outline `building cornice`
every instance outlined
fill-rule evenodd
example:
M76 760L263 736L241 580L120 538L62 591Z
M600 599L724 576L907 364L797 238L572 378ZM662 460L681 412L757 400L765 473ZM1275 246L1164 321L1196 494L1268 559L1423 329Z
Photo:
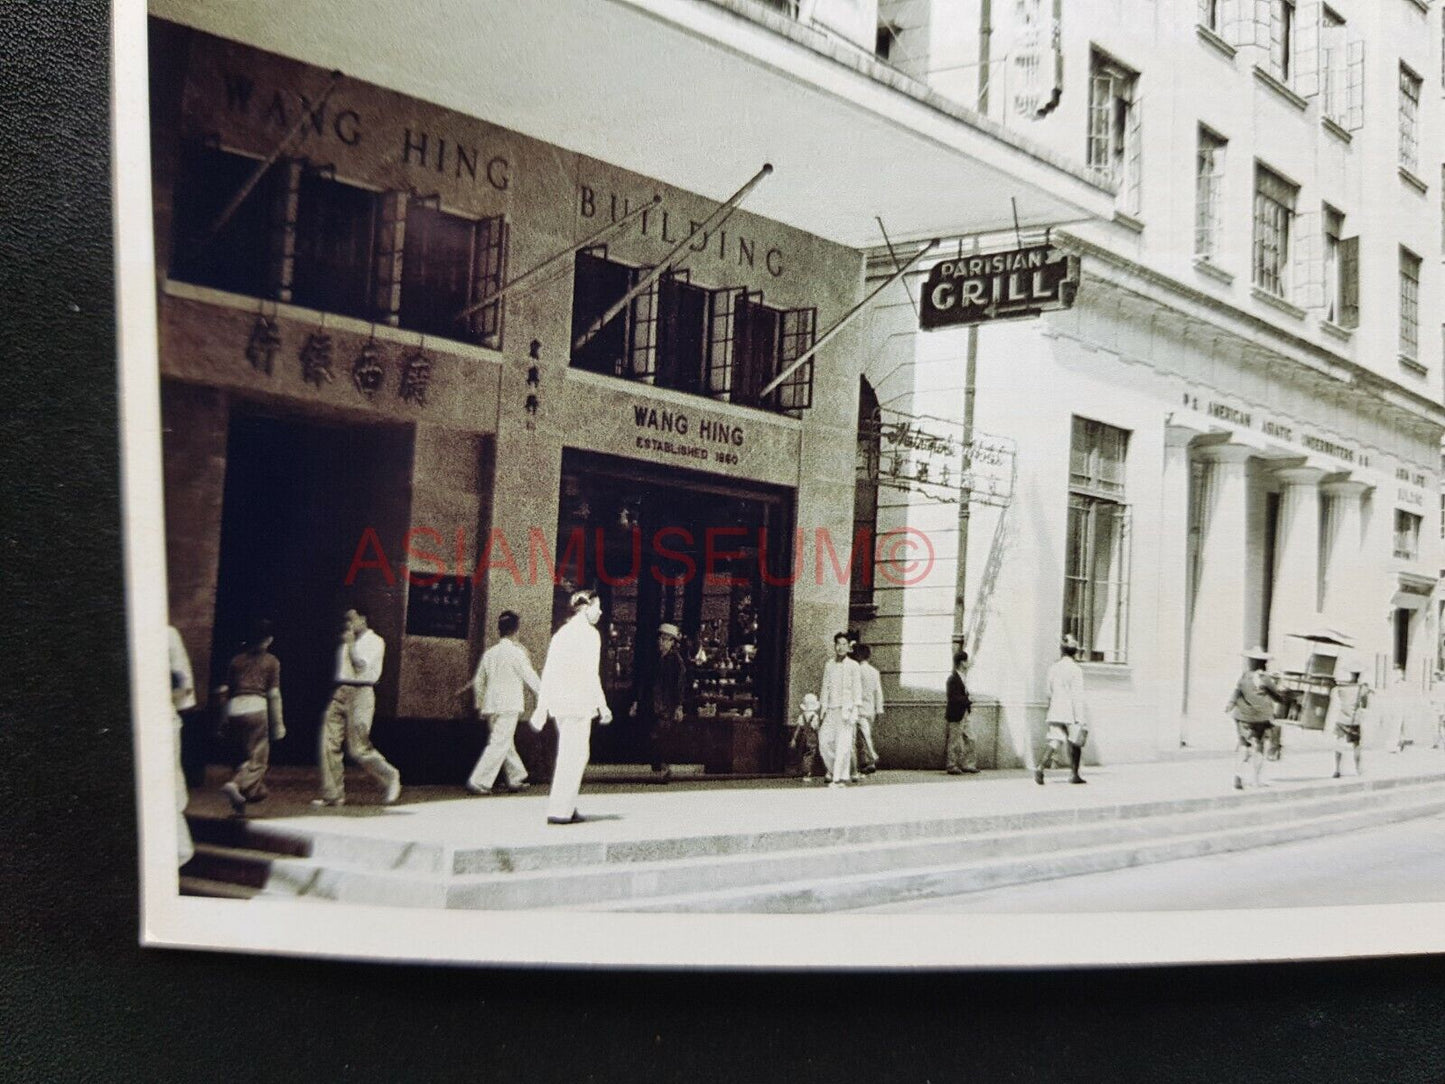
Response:
M1085 278L1093 278L1191 321L1207 323L1249 345L1260 347L1316 375L1356 389L1409 416L1413 421L1445 429L1445 404L1433 400L1324 347L1259 316L1062 229L1053 233L1060 245L1090 259L1084 268ZM1205 310L1203 314L1190 310L1195 307Z

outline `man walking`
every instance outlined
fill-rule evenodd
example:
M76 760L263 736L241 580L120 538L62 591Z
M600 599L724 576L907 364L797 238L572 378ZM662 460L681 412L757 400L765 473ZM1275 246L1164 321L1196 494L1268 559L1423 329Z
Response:
M557 720L558 744L547 810L547 823L559 825L581 823L584 819L575 807L582 778L589 759L591 723L596 716L604 726L613 720L600 681L600 637L595 627L601 615L601 604L594 591L582 590L571 595L572 616L552 637L542 672L537 704L529 723L540 732L549 715Z
M966 685L966 677L969 666L968 651L960 650L953 657L953 669L947 678L945 715L946 729L946 773L953 775L978 773L976 748L969 729L969 715L971 711L971 698Z
M871 647L858 643L853 650L853 657L859 665L862 688L862 705L858 718L858 762L862 774L872 774L877 770L878 755L872 738L873 726L881 721L885 706L881 683L881 674L871 663Z
M1272 725L1277 705L1283 698L1274 676L1264 669L1271 656L1261 646L1242 653L1247 664L1230 697L1225 710L1232 715L1236 723L1240 758L1233 780L1234 789L1243 790L1242 774L1246 767L1253 763L1252 781L1256 787L1260 786L1265 754L1265 737Z
M658 655L650 675L633 708L634 713L641 711L651 759L651 766L657 781L665 783L671 780L671 771L663 755L662 745L669 728L683 718L682 703L686 686L686 663L677 646L682 635L675 624L665 622L658 627Z
M1050 668L1047 675L1049 701L1046 716L1048 745L1043 759L1035 770L1035 783L1043 785L1045 771L1067 746L1071 771L1070 784L1082 784L1086 782L1080 774L1082 751L1088 728L1088 712L1084 697L1084 679L1082 670L1075 658L1079 650L1078 640L1071 634L1065 634L1060 645L1061 656Z
M504 771L508 791L519 792L528 788L526 769L515 748L514 740L518 718L524 707L524 687L538 695L540 682L525 647L519 642L520 617L508 609L498 619L499 640L481 656L471 684L476 713L490 721L488 741L466 784L466 790L475 795L491 795L499 771Z
M375 686L381 675L386 643L369 625L365 610L355 607L346 611L335 669L335 690L323 717L320 739L321 796L312 801L312 806L339 806L345 803L343 750L384 786L382 804L394 804L401 792L400 774L371 743L370 735L375 709Z
M838 632L833 639L834 658L826 664L819 696L823 720L819 737L824 763L828 773L830 787L841 787L850 781L849 767L853 753L854 730L863 702L861 671L857 662L849 656L850 644L847 632Z

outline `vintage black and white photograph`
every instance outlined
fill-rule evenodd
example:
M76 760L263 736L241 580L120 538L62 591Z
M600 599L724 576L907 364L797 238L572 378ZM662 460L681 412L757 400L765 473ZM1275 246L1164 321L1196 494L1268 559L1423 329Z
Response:
M1445 331L1439 319L1445 239L1445 26L1427 0L255 0L152 0L117 6L115 136L125 509L146 944L297 954L489 963L842 968L1085 965L1441 952L1445 875Z

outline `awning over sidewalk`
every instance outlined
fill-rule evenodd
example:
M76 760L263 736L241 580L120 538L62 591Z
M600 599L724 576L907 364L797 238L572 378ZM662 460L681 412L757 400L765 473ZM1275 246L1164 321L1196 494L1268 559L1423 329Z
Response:
M1034 228L1112 214L1113 194L1086 170L942 98L845 42L743 0L443 0L422 7L376 0L151 0L151 14L424 99L721 201L766 161L776 172L748 198L746 209L858 249L880 244L879 215L895 242L1013 229L1012 196L1022 228Z

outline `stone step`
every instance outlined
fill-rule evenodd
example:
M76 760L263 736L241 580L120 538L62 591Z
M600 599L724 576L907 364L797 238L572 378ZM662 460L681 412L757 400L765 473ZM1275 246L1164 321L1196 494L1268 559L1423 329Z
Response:
M271 875L272 866L285 858L273 852L195 841L193 858L182 868L185 876L213 882L223 882L259 890L265 887Z
M1073 876L1288 843L1445 813L1445 794L1416 801L1267 825L1245 826L1226 831L1201 832L1159 839L1076 848L1022 857L998 858L982 862L893 869L881 873L742 887L721 891L603 902L584 909L595 911L693 913L822 913L852 911L911 900L957 895L1006 885L1055 880Z
M749 838L759 845L745 850L733 846L733 836L568 846L571 863L513 864L500 870L446 874L432 863L385 867L334 861L321 848L309 858L276 858L270 865L265 894L315 896L358 903L484 909L618 905L629 909L652 897L685 900L699 895L753 892L753 887L804 882L811 884L858 877L891 876L894 871L939 867L956 869L1025 856L1032 858L1105 846L1126 847L1173 839L1322 820L1332 816L1381 812L1437 800L1445 805L1445 781L1435 778L1405 786L1346 786L1301 788L1286 803L1251 794L1179 805L1163 803L1028 815L954 819L918 825L863 825L823 832L785 832ZM552 859L561 844L535 848ZM452 868L466 868L459 855Z

